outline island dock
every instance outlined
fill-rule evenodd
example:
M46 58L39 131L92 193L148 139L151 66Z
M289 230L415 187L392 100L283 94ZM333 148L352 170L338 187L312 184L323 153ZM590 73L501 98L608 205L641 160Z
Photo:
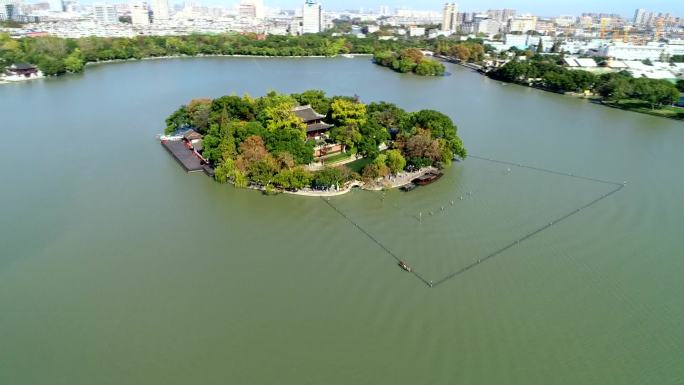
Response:
M178 140L164 140L160 142L164 148L180 163L187 172L206 171L201 159L194 153L194 151L187 147L184 141Z

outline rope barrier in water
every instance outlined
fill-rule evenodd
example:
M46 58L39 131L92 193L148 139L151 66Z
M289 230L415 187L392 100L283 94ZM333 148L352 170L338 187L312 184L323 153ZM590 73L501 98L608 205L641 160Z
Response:
M321 198L326 204L334 210L341 216L357 228L361 232L381 248L389 255L396 260L399 264L402 260L393 252L381 242L371 234L367 231L360 225L348 216L337 207L331 203L328 199ZM428 286L432 286L431 282L427 280L414 270L410 272Z
M476 261L466 266L455 272L448 275L432 284L432 287L439 285L462 274L476 266L501 254L511 248L549 228L560 223L585 209L586 209L596 204L602 200L620 191L624 186L624 184L618 184L616 188L586 204L536 229L513 241L503 247Z
M586 180L589 181L607 184L616 185L623 185L626 183L620 183L612 181L604 180L597 178L589 177L558 171L517 163L506 161L498 160L490 158L473 155L468 155L469 158L488 161L494 163L509 165L533 170L563 176Z
M526 165L483 157L473 155L469 155L470 158L535 170L536 171L548 173L616 186L616 188L606 193L586 204L520 237L501 248L474 262L446 276L435 282L426 279L414 270L410 272L429 287L435 287L444 283L503 253L511 248L549 228L558 224L605 199L621 190L627 184L609 181L596 178L588 177ZM369 232L334 205L327 199L321 198L325 203L354 226L382 249L398 263L402 261L399 257Z

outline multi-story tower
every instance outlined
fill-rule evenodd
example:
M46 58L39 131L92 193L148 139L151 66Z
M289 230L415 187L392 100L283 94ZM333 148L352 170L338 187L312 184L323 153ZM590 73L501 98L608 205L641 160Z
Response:
M254 19L263 19L265 16L265 14L262 0L241 0L239 7L239 15L241 18Z
M152 0L153 21L156 23L159 21L166 21L170 19L170 16L168 0Z
M452 32L456 30L458 25L458 20L457 16L458 12L458 8L457 4L453 3L446 3L443 10L443 13L441 29L444 32Z
M302 33L318 33L322 31L322 9L321 5L313 0L306 0L302 12Z
M133 25L148 25L150 22L149 14L149 10L145 2L136 1L136 2L131 3L130 7L131 11L131 21Z
M103 3L93 3L93 9L95 18L98 23L107 24L113 24L118 23L118 16L117 11L114 5Z
M634 18L634 24L637 25L643 25L646 14L646 10L644 9L638 9L635 11Z

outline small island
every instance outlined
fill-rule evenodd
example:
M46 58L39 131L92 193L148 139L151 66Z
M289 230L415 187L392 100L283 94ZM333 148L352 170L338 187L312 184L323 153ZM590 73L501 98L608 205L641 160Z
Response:
M214 99L194 99L171 114L166 120L165 135L161 136L162 145L189 171L204 171L220 183L231 183L237 187L258 189L268 193L287 192L313 196L336 195L346 192L355 186L373 190L405 186L416 180L421 184L438 178L440 169L449 167L453 160L466 157L466 150L457 134L457 128L449 117L437 111L427 110L408 112L391 103L381 102L363 103L358 96L328 96L321 90L310 90L301 93L288 95L271 92L259 99L248 96L224 96Z
M401 73L413 73L422 76L443 76L445 72L445 66L440 62L432 59L428 59L420 49L414 48L407 48L398 52L386 51L381 51L374 54L373 58L373 62L379 65L390 68Z

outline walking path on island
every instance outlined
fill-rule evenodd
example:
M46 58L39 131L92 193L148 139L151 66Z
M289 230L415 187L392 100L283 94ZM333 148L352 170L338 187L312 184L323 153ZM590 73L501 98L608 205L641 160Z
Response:
M377 179L374 186L367 186L364 182L355 180L346 183L342 189L334 190L316 190L307 188L296 191L283 191L284 193L296 195L316 197L328 197L339 196L348 193L352 188L357 187L363 188L370 191L379 191L386 188L396 188L411 182L414 179L428 172L436 170L434 167L427 167L413 172L403 172L396 175Z

